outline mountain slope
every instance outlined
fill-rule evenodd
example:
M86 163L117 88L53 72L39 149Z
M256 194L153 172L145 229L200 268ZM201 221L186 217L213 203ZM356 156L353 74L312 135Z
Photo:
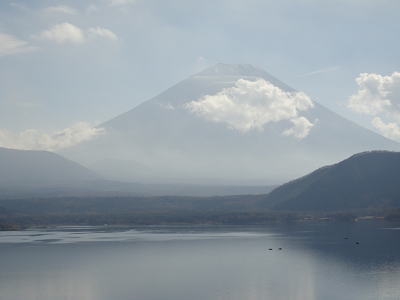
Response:
M98 175L78 164L53 153L45 151L29 151L0 148L0 187L5 187L9 188L16 187L37 187L70 184L84 181L98 179Z
M336 164L318 169L310 174L276 188L262 202L267 206L282 210L311 211L336 211L354 209L362 209L371 207L400 207L400 153L396 152L378 151L366 152L354 155L347 159Z
M95 139L63 152L69 157L113 179L146 182L220 184L274 184L284 182L320 167L345 158L354 153L370 150L400 150L398 144L359 126L343 118L315 102L313 108L302 112L303 122L306 117L313 125L307 136L298 139L286 134L293 124L289 119L270 121L265 124L256 124L254 130L238 130L229 122L218 120L218 113L226 114L226 107L218 107L219 103L214 103L213 109L217 116L209 116L195 113L187 107L191 103L198 102L205 97L218 95L225 89L233 89L241 79L249 86L254 82L261 79L286 93L295 93L295 90L265 72L250 65L232 65L219 64L182 81L164 92L129 111L101 125L106 133ZM242 106L235 110L228 121L237 121L237 114L241 118L250 112L260 119L258 112L252 111L251 103L261 100L247 98L246 94L240 101ZM264 111L265 117L271 112ZM245 108L248 99L249 109ZM283 104L276 101L274 105Z

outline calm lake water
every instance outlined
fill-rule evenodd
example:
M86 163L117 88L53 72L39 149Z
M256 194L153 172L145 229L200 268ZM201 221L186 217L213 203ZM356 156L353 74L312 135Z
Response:
M70 300L187 300L208 299L251 300L255 299L288 300L333 300L400 299L400 227L387 223L360 222L352 224L297 224L266 227L150 227L128 228L90 227L61 227L43 230L39 229L14 232L0 232L0 300Z

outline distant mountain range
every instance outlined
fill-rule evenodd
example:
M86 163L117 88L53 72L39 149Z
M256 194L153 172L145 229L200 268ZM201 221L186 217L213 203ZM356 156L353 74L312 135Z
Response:
M375 151L373 152L366 152L354 155L347 159L336 164L320 168L310 174L285 184L275 189L260 202L262 206L279 210L298 211L346 211L358 209L379 208L400 208L400 152Z
M113 181L105 179L94 172L82 166L55 153L44 151L12 150L12 149L0 148L0 199L9 198L70 196L89 197L120 196L203 196L212 196L254 194L265 194L272 190L273 186L245 186L211 185L167 184L147 184Z
M324 165L333 163L359 152L371 150L400 150L399 144L355 124L314 101L310 103L307 97L262 70L249 65L236 65L218 64L186 79L153 98L99 126L105 129L105 134L61 153L90 168L103 176L114 180L150 183L177 183L213 185L268 185L280 183L300 176Z
M145 196L124 194L121 183L101 181L94 184L86 185L87 190L79 196L73 188L68 190L71 194L66 194L64 190L58 190L58 194L41 195L30 192L24 197L4 197L4 187L0 187L0 230L6 230L20 226L82 224L90 225L155 224L262 224L300 220L304 220L304 216L320 217L328 215L335 219L350 221L356 216L365 216L365 213L382 216L390 220L400 220L400 153L379 151L360 153L336 164L318 169L310 174L276 188L270 194L202 197L184 196ZM43 163L47 153L40 153L42 159L37 161ZM111 188L117 188L113 193L104 193ZM48 176L51 172L43 170L42 174ZM177 187L172 187L172 191L178 191ZM153 193L160 187L154 186ZM90 187L96 187L90 194ZM104 189L98 188L100 182ZM62 158L60 166L65 163ZM22 154L30 156L30 152ZM134 188L140 188L140 184Z
M263 223L272 220L285 220L287 214L342 213L368 211L383 211L396 212L400 207L400 152L377 151L360 153L333 165L323 167L307 175L282 185L268 193L268 187L259 188L258 192L251 186L248 191L242 187L218 187L203 187L205 192L201 194L201 186L193 187L129 184L100 180L89 171L75 164L47 152L15 151L1 148L1 158L14 159L24 166L19 168L20 175L15 170L18 164L1 165L3 182L0 186L0 221L12 219L16 222L31 222L30 215L34 216L36 222L64 222L68 223L83 222L88 215L94 224L102 224L110 221L155 224L166 222L178 223L183 222L204 222ZM47 183L48 177L52 176L53 189L41 187L41 193L34 193L23 185L27 192L24 198L20 190L18 200L3 195L7 189L4 167L14 171L7 175L14 181L13 177L22 178L33 185ZM57 161L57 170L48 167L40 168L42 164L47 165ZM82 179L81 184L73 184L76 176ZM226 196L231 193L242 193L242 195ZM71 184L62 186L59 182ZM72 170L68 172L60 172L60 170ZM32 166L31 157L35 162ZM224 195L210 197L210 195Z
M66 159L55 153L44 151L35 151L17 150L4 148L0 148L0 187L27 187L32 186L41 187L74 184L99 179L100 177L90 170L70 160Z

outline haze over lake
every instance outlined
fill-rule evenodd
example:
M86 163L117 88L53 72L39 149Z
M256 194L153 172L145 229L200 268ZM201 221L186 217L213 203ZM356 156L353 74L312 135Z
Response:
M324 223L262 227L209 227L205 226L183 227L149 227L127 228L93 227L64 227L0 233L0 300L61 299L104 300L112 299L116 300L135 299L145 300L250 299L296 300L331 299L400 299L400 228L384 222L358 222L345 224Z

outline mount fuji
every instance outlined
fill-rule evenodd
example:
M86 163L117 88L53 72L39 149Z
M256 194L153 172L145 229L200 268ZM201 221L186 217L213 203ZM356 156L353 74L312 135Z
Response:
M297 91L262 70L249 65L238 65L218 64L178 83L157 96L118 116L100 125L106 132L96 138L64 151L64 155L90 168L105 177L117 180L156 183L221 184L277 184L302 175L322 166L334 163L355 153L372 150L400 150L400 145L354 123L342 117L311 99L303 93Z

